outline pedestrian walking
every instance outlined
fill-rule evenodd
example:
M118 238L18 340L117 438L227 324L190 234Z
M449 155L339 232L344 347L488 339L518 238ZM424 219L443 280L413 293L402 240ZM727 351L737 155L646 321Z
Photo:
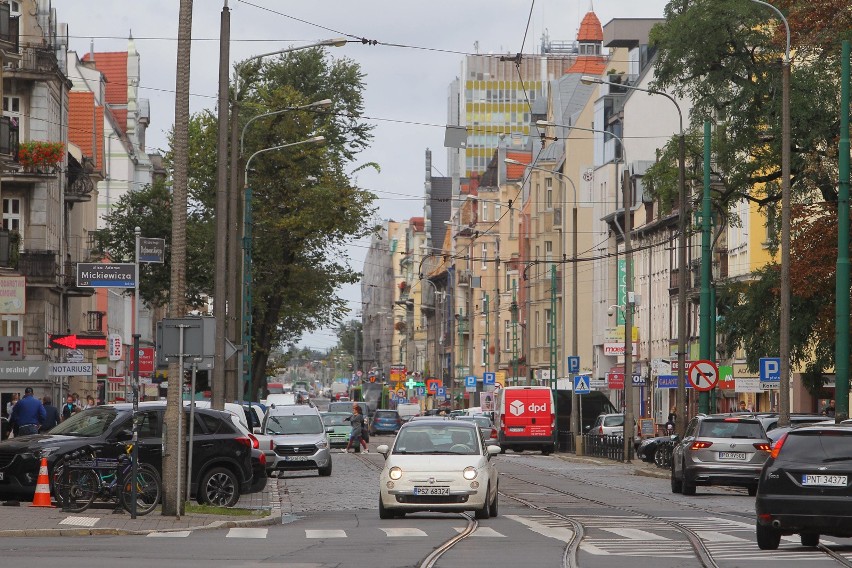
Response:
M66 420L72 416L78 410L74 402L73 394L66 397L66 402L63 404L61 412L62 420Z
M42 425L41 432L47 432L59 423L61 419L58 409L52 405L52 398L46 394L42 399L42 403L45 409L46 417Z
M825 416L830 417L835 417L836 410L835 405L835 400L831 399L828 405L824 408L823 413Z
M19 400L12 410L12 414L10 419L15 437L38 433L40 427L44 422L46 418L46 412L42 402L33 396L33 388L27 387L23 398Z
M94 397L91 395L87 395L86 399L86 403L84 407L82 408L85 410L90 408L94 408L96 405Z
M12 393L11 400L7 402L6 409L6 416L11 417L12 410L14 406L18 401L20 397L18 393Z
M362 436L365 423L360 406L356 404L353 407L353 415L343 420L349 420L352 427L348 444L344 451L344 452L348 452L350 447L354 444L354 453L360 453L361 446L363 445L365 452L369 453L366 442L364 441Z

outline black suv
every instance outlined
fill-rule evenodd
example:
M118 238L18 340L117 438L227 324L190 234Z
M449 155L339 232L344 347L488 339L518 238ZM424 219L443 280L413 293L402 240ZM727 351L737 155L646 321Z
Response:
M793 428L776 442L761 474L756 499L757 526L756 538L759 548L765 550L777 550L782 535L799 534L802 546L817 547L821 535L845 538L852 537L852 450L852 425L819 424Z
M122 450L121 442L128 442L132 437L132 404L118 404L92 408L80 412L53 428L49 433L24 436L0 442L0 495L31 496L35 491L41 457L46 457L51 478L56 468L70 452L89 446L102 457L116 457ZM228 413L206 409L195 409L195 419L191 491L200 503L222 506L234 506L241 494L250 492L252 484L252 440L234 426ZM162 443L163 417L166 407L164 403L141 403L139 410L139 460L152 465L162 472Z

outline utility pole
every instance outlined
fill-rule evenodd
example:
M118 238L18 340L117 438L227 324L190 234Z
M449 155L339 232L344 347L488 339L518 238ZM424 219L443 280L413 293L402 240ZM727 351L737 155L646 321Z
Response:
M216 219L214 289L215 346L211 388L212 392L211 408L224 410L225 399L234 400L234 385L227 385L225 381L224 351L226 335L226 312L227 280L228 271L234 268L228 265L227 252L228 204L228 179L227 174L228 148L229 55L230 33L230 14L226 0L221 11L217 140L217 182L215 212ZM229 308L233 310L233 304Z
M632 203L629 171L625 163L625 170L623 174L623 204L625 212L624 242L625 254L625 292L624 301L625 343L624 366L625 411L624 422L624 459L626 463L630 463L632 459L633 444L635 432L633 406L632 358L633 298L632 246L631 242L632 220L631 209Z
M838 214L838 249L836 287L836 339L835 368L836 378L835 391L836 408L835 419L838 424L849 417L849 337L850 295L849 229L850 221L850 141L849 137L850 99L850 41L845 39L842 43L840 115Z
M186 281L186 223L188 172L190 58L193 0L180 0L177 49L174 140L174 170L173 177L170 287L169 316L173 318L183 317L186 313L185 297ZM184 503L178 502L179 487L184 478L180 469L179 452L184 442L178 435L183 414L182 396L183 380L182 357L169 359L169 385L164 423L163 441L165 449L163 460L163 477L164 483L162 515L181 517Z

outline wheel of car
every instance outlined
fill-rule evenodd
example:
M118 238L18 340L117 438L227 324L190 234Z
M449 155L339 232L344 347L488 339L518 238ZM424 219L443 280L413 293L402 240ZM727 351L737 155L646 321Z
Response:
M217 467L206 472L203 477L199 486L198 500L201 504L205 504L224 507L230 507L236 504L240 497L239 484L238 479L232 471L223 467Z
M659 447L654 451L653 462L659 467L663 467L664 461L664 455L663 448Z
M688 477L685 465L682 468L682 477L681 484L682 494L688 496L695 495L696 491L696 485L688 480Z
M379 502L379 517L384 520L391 519L395 516L393 512L385 508L382 499L380 495Z
M498 511L499 489L499 485L498 488L495 492L495 496L491 504L489 512L489 516L493 518L498 516Z
M328 466L323 468L319 468L318 470L319 476L330 476L332 473L332 464L333 463L329 462Z
M266 487L268 479L269 478L265 475L261 477L259 475L254 477L252 483L250 493L257 493L261 491Z
M780 544L781 534L780 532L767 525L763 525L757 524L756 529L756 538L758 546L761 550L776 550Z
M819 542L820 536L819 534L814 534L808 533L810 534L801 534L800 537L801 545L808 547L814 547L818 546Z
M486 491L485 495L486 497L482 507L479 509L475 510L475 518L480 520L489 518L489 503L488 496L490 493L490 485Z
M671 469L671 492L677 494L682 493L682 482L676 477L674 465L672 462Z
M758 488L758 486L756 485L749 485L747 489L749 497L750 496L756 496Z

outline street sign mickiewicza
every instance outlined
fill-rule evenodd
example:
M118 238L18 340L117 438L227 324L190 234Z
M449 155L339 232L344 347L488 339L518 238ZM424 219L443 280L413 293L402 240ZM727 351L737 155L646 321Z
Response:
M76 279L78 287L104 287L135 288L135 264L131 263L115 263L111 264L101 263L77 263Z
M163 263L165 255L165 239L155 238L144 238L140 237L139 242L139 262L152 263Z

